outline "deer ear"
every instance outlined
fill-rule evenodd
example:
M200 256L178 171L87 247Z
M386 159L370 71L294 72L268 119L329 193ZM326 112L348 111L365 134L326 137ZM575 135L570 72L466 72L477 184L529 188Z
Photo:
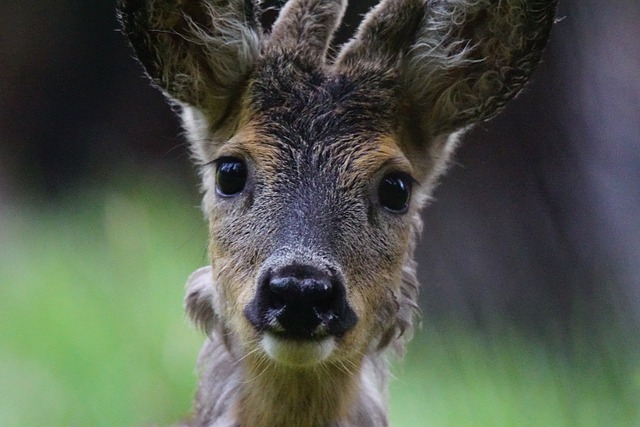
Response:
M423 16L413 40L404 58L402 74L406 91L417 106L426 130L432 135L447 134L493 117L522 89L540 60L542 51L546 44L554 18L557 0L433 0L426 2Z
M216 123L224 114L234 93L243 85L259 53L260 42L259 27L255 18L255 6L251 0L118 0L118 14L124 32L128 37L137 57L144 67L153 84L164 92L170 100L195 107L207 115L212 123Z

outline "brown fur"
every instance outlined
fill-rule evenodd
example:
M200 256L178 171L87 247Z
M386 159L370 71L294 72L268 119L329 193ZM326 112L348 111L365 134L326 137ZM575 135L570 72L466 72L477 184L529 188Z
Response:
M331 38L346 8L345 0L288 0L269 35L259 26L259 7L250 0L119 0L119 10L123 28L152 81L179 107L203 179L203 207L209 223L211 266L199 270L189 279L185 304L190 316L208 335L199 360L201 378L191 426L239 427L258 426L338 427L387 425L387 351L390 347L401 353L411 334L418 290L413 253L421 227L419 214L461 136L470 125L494 116L519 92L537 64L552 24L555 1L531 0L384 0L365 17L354 38L332 60L326 55ZM347 301L358 321L343 334L321 342L267 340L268 336L248 320L246 311L258 293L258 278L267 272L286 265L310 265L333 274L344 282ZM388 172L408 174L416 181L407 212L389 212L377 200L377 186ZM236 197L221 197L216 192L214 161L226 155L244 159L249 173L245 189Z

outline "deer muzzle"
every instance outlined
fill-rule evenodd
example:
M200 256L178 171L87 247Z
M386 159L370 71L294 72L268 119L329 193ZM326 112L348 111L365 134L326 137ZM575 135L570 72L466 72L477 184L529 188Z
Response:
M333 347L334 342L357 324L357 316L348 303L346 289L341 275L328 269L306 264L293 263L278 267L264 269L258 278L256 295L244 311L247 320L263 335L263 344L270 355L277 359L281 358L278 354L285 352L293 353L304 348L302 359L307 355L310 363L326 357ZM305 360L300 360L300 364L304 364Z

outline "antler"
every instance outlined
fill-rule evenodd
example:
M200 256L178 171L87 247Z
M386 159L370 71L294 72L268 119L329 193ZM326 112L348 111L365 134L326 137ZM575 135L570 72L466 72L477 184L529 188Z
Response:
M290 0L284 7L275 23L268 43L267 52L273 56L285 55L291 58L297 57L307 64L319 66L324 64L328 47L332 37L342 19L347 4L346 0Z
M451 133L477 122L492 118L521 90L539 61L552 25L557 0L383 0L365 18L353 40L346 44L332 67L335 72L356 75L363 72L393 70L398 75L404 103L409 104L420 119L420 128L430 136ZM282 10L267 41L256 19L256 6L253 0L119 0L120 17L124 30L153 83L174 101L195 107L204 113L212 127L222 119L245 85L257 61L266 58L284 58L281 69L286 69L289 59L311 69L325 67L328 45L346 9L346 0L289 0Z
M422 15L424 6L422 0L387 0L380 3L366 15L354 38L344 46L336 60L336 66L341 72L355 70L356 73L372 66L384 68L395 67L416 31Z

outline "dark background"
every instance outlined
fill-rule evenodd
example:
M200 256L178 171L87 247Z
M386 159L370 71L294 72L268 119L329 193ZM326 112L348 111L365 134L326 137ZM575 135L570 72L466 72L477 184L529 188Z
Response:
M629 331L638 327L640 303L640 3L636 0L562 0L548 49L533 81L499 118L472 131L457 154L453 166L435 193L436 202L424 211L425 227L418 253L422 286L421 305L426 319L445 319L483 326L500 317L532 331L565 330L579 316L596 321L601 313ZM196 194L198 181L176 119L160 94L149 86L117 27L114 1L89 2L85 0L29 1L5 0L0 3L0 211L14 203L55 203L69 193L93 185L124 171L162 170Z

